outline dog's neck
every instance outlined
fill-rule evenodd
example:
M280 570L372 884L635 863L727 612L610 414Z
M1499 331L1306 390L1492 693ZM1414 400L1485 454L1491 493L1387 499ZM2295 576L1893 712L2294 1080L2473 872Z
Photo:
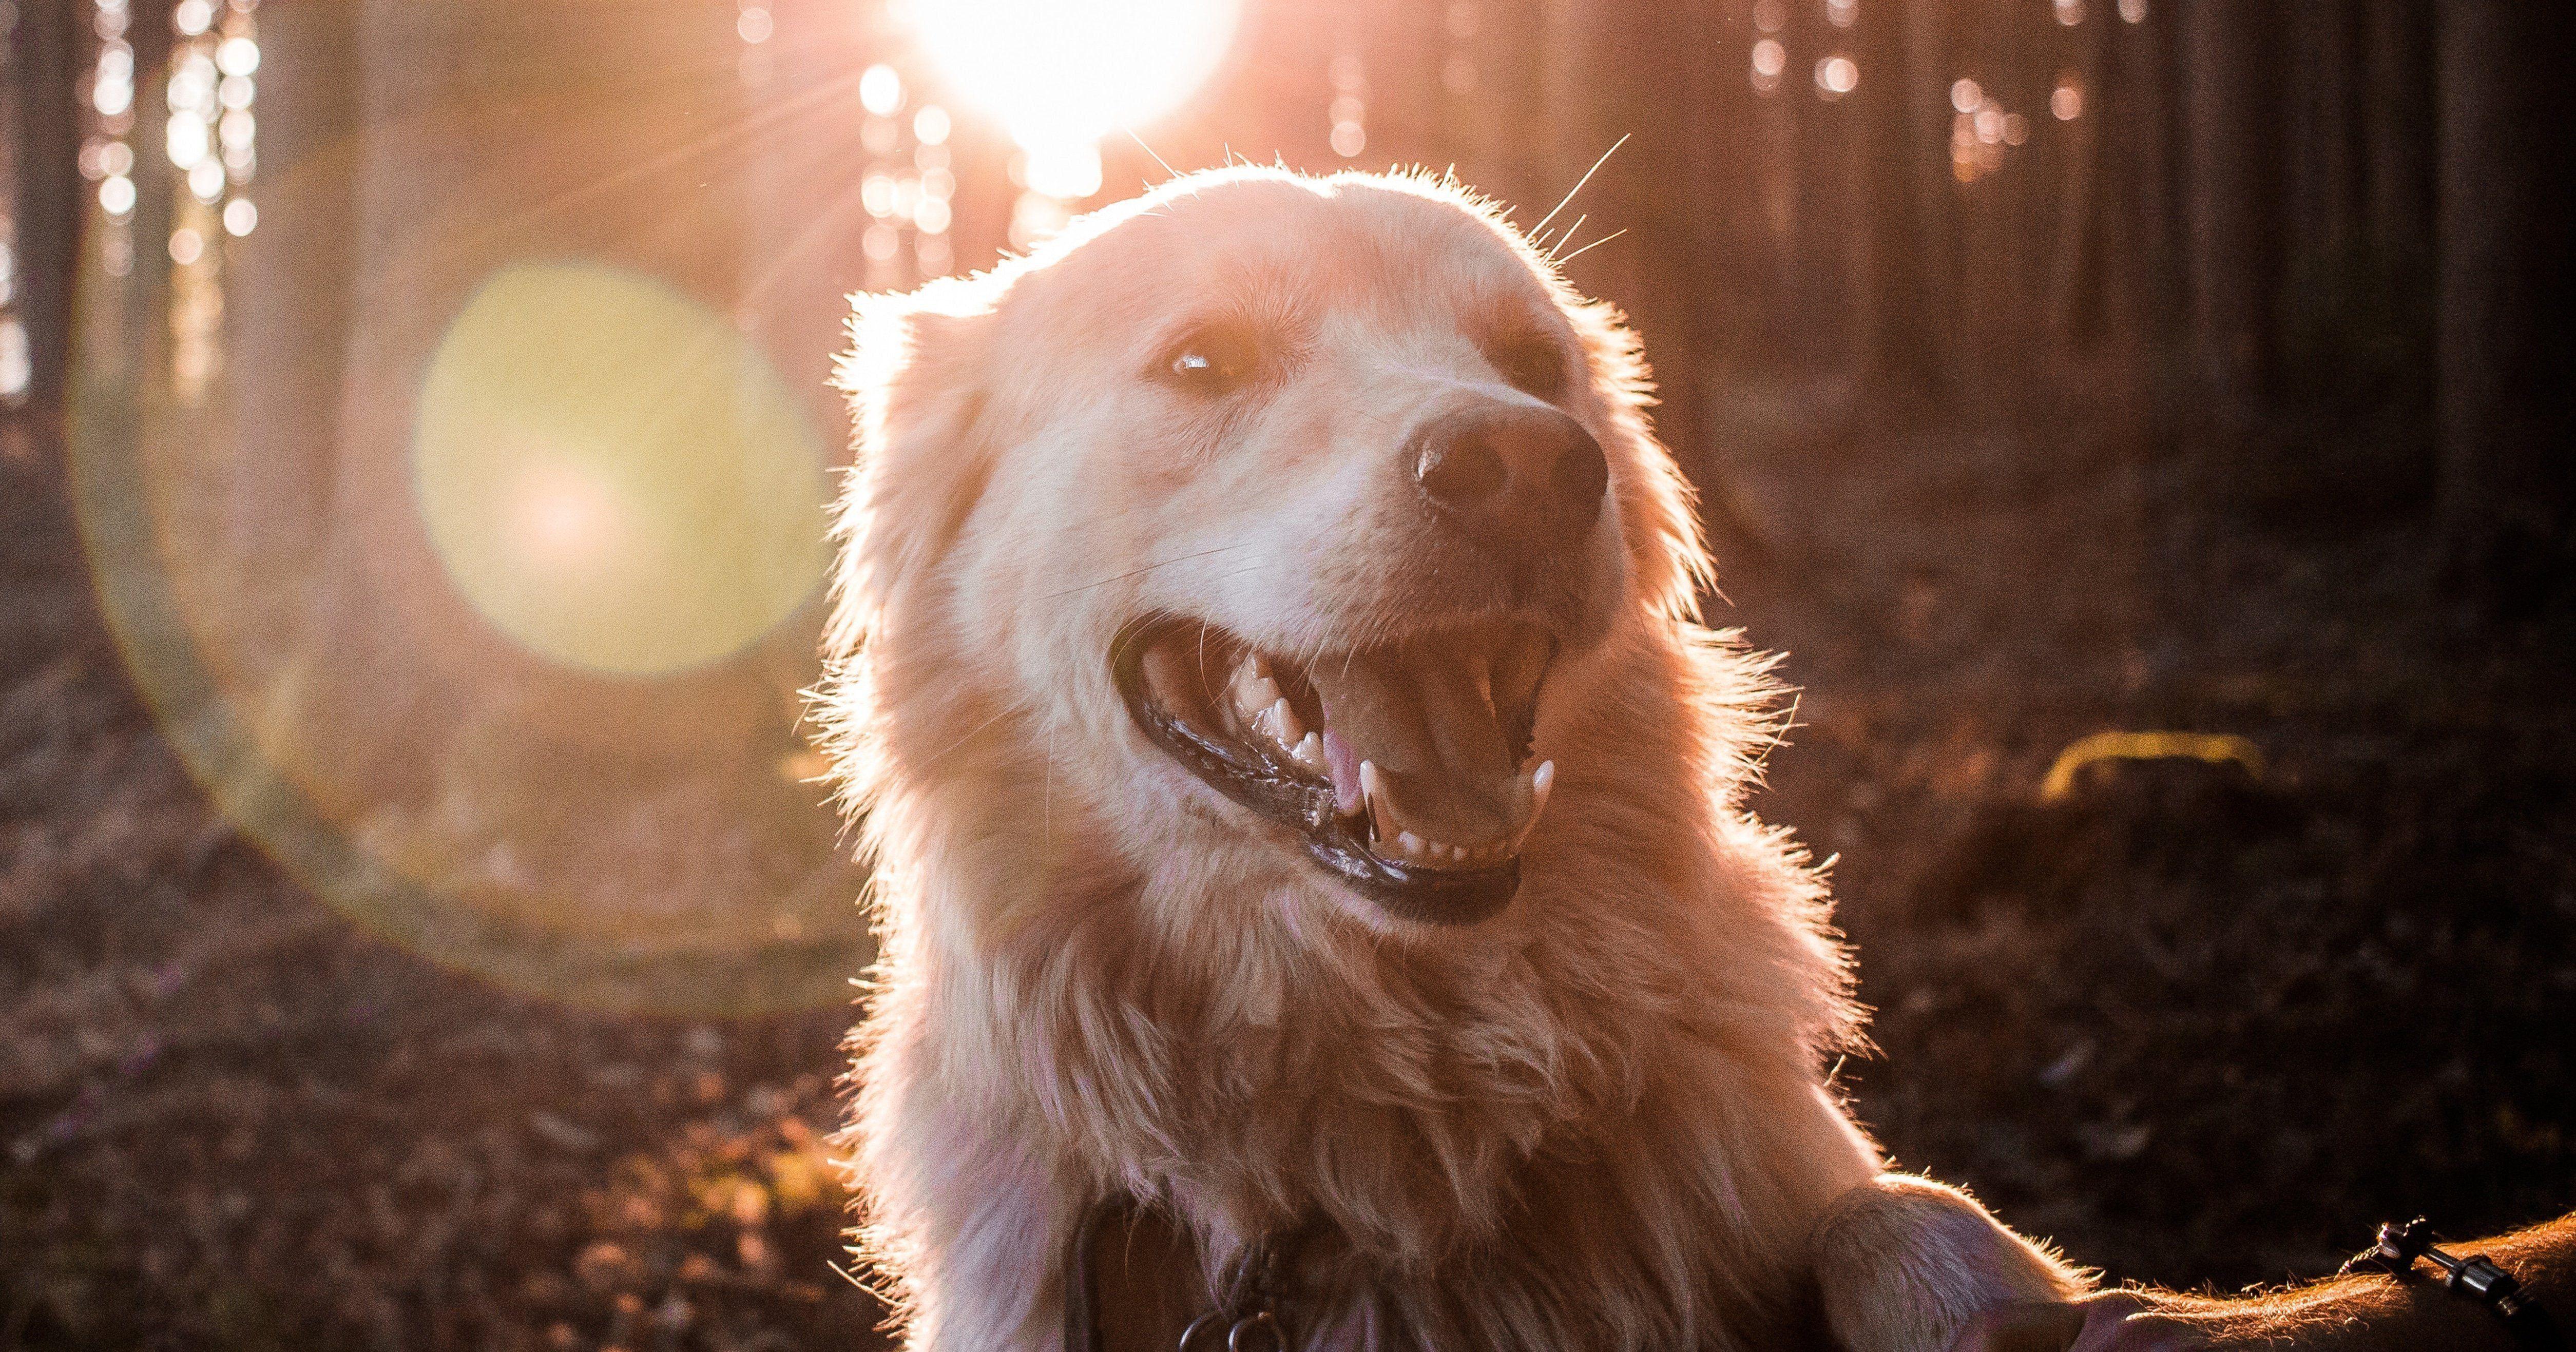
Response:
M1742 661L1706 643L1641 644L1629 660L1666 664L1604 677L1675 701L1599 700L1589 737L1624 754L1607 764L1572 755L1511 909L1469 932L1406 939L1361 925L1294 849L1252 850L1241 837L1134 842L1084 811L1085 798L1133 802L1030 772L1028 749L1046 741L995 704L955 698L891 724L866 830L883 860L884 993L868 1034L897 1080L932 1092L940 1121L993 1189L1040 1189L1058 1226L1098 1196L1121 1191L1165 1208L1212 1263L1247 1240L1322 1215L1351 1260L1408 1292L1414 1316L1467 1328L1511 1314L1446 1306L1462 1272L1538 1271L1607 1295L1582 1317L1686 1327L1753 1299L1742 1290L1696 1287L1712 1273L1750 1279L1795 1252L1794 1229L1823 1199L1875 1166L1817 1084L1817 1052L1850 1027L1837 956L1815 927L1819 889L1783 840L1738 815L1725 795L1761 730Z
M938 837L986 845L949 851L912 910L927 920L913 975L955 987L932 1007L958 1010L950 1066L991 1077L985 1092L1077 1157L1094 1185L1169 1202L1210 1233L1259 1234L1322 1209L1364 1250L1419 1257L1492 1234L1514 1199L1518 1165L1542 1149L1581 1151L1584 1138L1627 1130L1656 1087L1702 1062L1670 1053L1674 1040L1722 1038L1770 1056L1804 1047L1812 1033L1755 1006L1713 1011L1707 996L1724 993L1705 916L1675 901L1732 870L1709 796L1686 783L1628 791L1610 776L1560 797L1559 841L1650 826L1667 845L1626 859L1596 848L1572 880L1540 844L1520 903L1472 931L1388 935L1356 920L1320 870L1285 847L1267 867L1210 866L1246 853L1186 837L1143 849L1080 821L1070 792L1053 800L1044 845L1028 841L1027 774L988 782L962 772L937 797ZM1242 828L1213 819L1183 822L1183 832ZM1723 1014L1745 1019L1742 1028L1710 1027Z

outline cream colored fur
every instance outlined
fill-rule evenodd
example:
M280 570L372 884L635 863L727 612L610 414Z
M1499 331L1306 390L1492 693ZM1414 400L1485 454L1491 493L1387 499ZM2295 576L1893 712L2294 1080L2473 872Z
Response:
M1695 619L1705 568L1686 487L1646 426L1643 365L1614 313L1582 301L1487 207L1441 182L1348 175L1318 181L1250 169L1190 176L1093 217L997 273L861 301L843 377L860 419L824 710L848 808L861 821L883 949L860 1034L852 1146L867 1257L885 1274L913 1348L960 1352L1057 1346L1057 1255L1085 1201L1116 1186L1164 1206L1214 1269L1247 1237L1319 1213L1340 1236L1343 1305L1313 1346L1677 1350L1775 1346L1819 1308L1854 1352L1934 1348L1976 1307L2072 1290L2068 1272L1946 1189L1882 1177L1882 1160L1821 1079L1821 1059L1859 1034L1821 883L1798 849L1739 802L1775 720L1762 662ZM1566 405L1607 448L1613 482L1594 558L1607 635L1550 674L1535 739L1560 772L1511 906L1476 927L1428 930L1393 921L1328 879L1277 829L1226 803L1147 744L1119 704L1105 656L1123 622L1156 607L1205 616L1279 651L1333 651L1408 625L1371 543L1388 512L1349 465L1389 452L1411 412L1442 391L1500 388L1465 332L1479 307L1519 298L1558 318L1590 367ZM1146 372L1167 326L1218 292L1307 316L1316 336L1299 368L1217 449L1182 435Z

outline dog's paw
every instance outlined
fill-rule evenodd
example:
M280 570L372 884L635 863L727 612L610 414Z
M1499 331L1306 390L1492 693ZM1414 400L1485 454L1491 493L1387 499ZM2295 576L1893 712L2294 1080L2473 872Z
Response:
M2086 1289L2082 1278L2042 1248L2011 1232L1963 1192L1919 1178L1889 1173L1839 1199L1816 1224L1809 1250L1827 1324L1836 1341L1850 1352L1943 1352L1981 1312L2007 1305L2065 1300Z

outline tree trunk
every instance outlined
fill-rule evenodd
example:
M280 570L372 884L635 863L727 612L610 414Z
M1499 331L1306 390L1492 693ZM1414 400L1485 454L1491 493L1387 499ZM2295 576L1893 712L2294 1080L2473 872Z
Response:
M1619 304L1644 340L1659 392L1655 421L1661 438L1695 479L1706 451L1703 370L1706 320L1702 268L1657 266L1665 261L1692 258L1697 236L1696 205L1682 187L1693 180L1692 160L1712 130L1693 75L1710 37L1698 5L1649 6L1588 0L1561 8L1563 67L1549 84L1550 105L1562 114L1558 161L1568 187L1624 134L1629 138L1549 225L1549 247L1562 256L1624 228L1625 237L1584 254L1572 272L1588 289Z
M14 280L17 308L28 332L32 369L27 398L49 406L58 405L64 387L70 331L71 291L87 199L76 166L78 127L74 89L85 46L80 35L87 8L70 4L20 5L5 57L15 72L15 199L10 211L16 227Z
M2441 433L2440 520L2451 563L2490 600L2518 609L2566 587L2569 562L2576 561L2576 416L2576 341L2566 320L2576 296L2576 211L2571 211L2571 171L2563 144L2551 132L2570 126L2571 99L2558 62L2576 33L2568 6L2515 0L2455 0L2441 8L2438 83L2440 89L2438 411Z
M314 585L341 442L342 358L352 316L356 230L351 186L358 166L357 4L276 5L259 13L262 71L257 108L259 175L251 200L265 209L255 228L228 249L226 345L234 371L237 452L226 482L225 545L238 572L243 616L264 630L266 658L282 661Z
M2266 51L2272 6L2252 0L2184 0L2180 6L2186 188L2185 208L2195 375L2223 419L2237 422L2250 416L2267 390L2277 279L2274 249L2277 193L2273 101L2265 95L2278 74Z
M2079 357L2092 349L2104 313L2103 236L2107 216L2108 138L2104 131L2105 104L2102 99L2109 67L2108 51L2115 19L2107 5L2071 35L2073 51L2065 67L2083 104L2075 119L2061 121L2055 117L2053 82L2048 97L2032 109L2031 119L2054 127L2050 142L2059 147L2060 176L2054 246L2051 251L2049 311L2053 336L2062 356Z
M1894 394L1920 396L1938 392L1948 379L1947 348L1940 322L1939 278L1947 271L1942 254L1926 247L1951 187L1946 166L1947 82L1937 66L1917 56L1938 40L1938 0L1898 0L1858 17L1855 36L1860 78L1855 94L1866 168L1862 185L1866 254L1861 322L1865 377Z
M2435 26L2431 0L2371 0L2366 17L2364 68L2368 244L2379 267L2414 277L2431 256L2435 166L2434 68Z

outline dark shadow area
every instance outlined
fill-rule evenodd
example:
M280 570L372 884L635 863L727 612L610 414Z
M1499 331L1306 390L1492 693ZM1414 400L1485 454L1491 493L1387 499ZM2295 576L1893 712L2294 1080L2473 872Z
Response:
M2576 635L2567 609L2501 622L2445 584L2424 531L2400 511L2339 507L2335 525L2238 506L2208 487L2239 449L2214 441L2153 442L2071 405L2019 432L1920 434L1745 459L1747 488L1801 504L1791 561L1738 573L1726 586L1756 640L1788 650L1800 724L1773 756L1763 811L1829 852L1882 1056L1845 1065L1861 1110L1906 1166L1967 1182L2002 1213L2120 1278L2229 1289L2328 1272L2384 1218L2437 1210L2455 1234L2486 1234L2563 1210L2576 1112L2567 1029L2576 1025ZM2062 751L2105 729L2225 729L2249 742L2260 768L2186 758L2094 761L2044 793Z

